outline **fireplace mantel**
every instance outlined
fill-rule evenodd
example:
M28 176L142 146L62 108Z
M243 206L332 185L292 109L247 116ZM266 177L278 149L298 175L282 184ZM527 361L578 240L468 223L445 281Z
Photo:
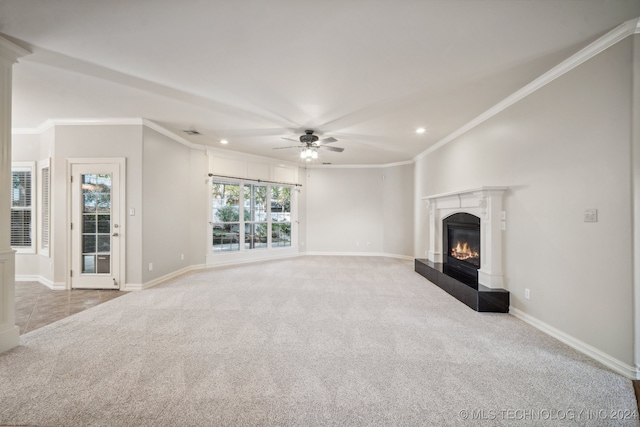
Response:
M481 266L478 272L478 283L491 288L502 288L504 284L502 268L502 231L505 227L505 214L502 208L502 197L508 187L481 187L474 189L440 194L423 197L429 210L429 246L428 259L435 263L443 263L443 239L442 220L455 213L464 212L477 216L481 221L480 245L481 249Z

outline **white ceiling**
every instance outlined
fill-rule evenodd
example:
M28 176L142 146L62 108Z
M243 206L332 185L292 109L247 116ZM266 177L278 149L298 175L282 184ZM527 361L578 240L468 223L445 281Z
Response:
M409 160L619 24L640 16L640 0L180 0L1 0L0 5L0 32L33 52L14 66L13 128L36 128L48 119L78 119L147 118L195 143L297 162L298 150L273 150L290 144L282 136L295 138L307 127L340 140L332 145L346 148L343 153L321 151L319 161L337 164L385 164ZM197 129L201 136L189 136L181 132L186 129ZM419 126L428 129L422 136L414 132ZM218 140L227 139L230 143L223 147Z

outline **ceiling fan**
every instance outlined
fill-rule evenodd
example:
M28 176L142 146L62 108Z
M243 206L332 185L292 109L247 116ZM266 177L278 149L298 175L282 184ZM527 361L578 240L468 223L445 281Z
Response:
M276 147L273 149L283 149L296 148L301 149L301 158L307 161L317 158L317 150L324 149L336 152L340 152L344 151L344 148L325 145L338 141L334 137L329 137L321 139L316 135L314 135L314 130L307 129L309 130L305 130L305 134L299 137L299 141L302 145L282 147ZM282 139L297 142L299 142L294 139L286 137L282 137Z

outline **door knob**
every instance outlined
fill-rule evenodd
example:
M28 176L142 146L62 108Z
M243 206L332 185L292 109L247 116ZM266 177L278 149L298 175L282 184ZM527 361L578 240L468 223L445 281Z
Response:
M116 232L117 233L113 233L112 236L116 237L120 235Z

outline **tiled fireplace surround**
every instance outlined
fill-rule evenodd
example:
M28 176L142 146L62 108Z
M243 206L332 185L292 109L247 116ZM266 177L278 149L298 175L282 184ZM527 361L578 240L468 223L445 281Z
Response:
M508 311L509 293L503 289L504 283L502 265L502 231L505 227L506 219L502 205L503 197L506 187L482 187L476 189L440 194L424 197L429 211L429 243L428 260L416 260L416 271L471 307L479 311ZM463 212L480 217L480 244L481 264L478 273L478 283L477 287L459 283L443 274L442 266L445 256L443 252L443 220L453 214Z

